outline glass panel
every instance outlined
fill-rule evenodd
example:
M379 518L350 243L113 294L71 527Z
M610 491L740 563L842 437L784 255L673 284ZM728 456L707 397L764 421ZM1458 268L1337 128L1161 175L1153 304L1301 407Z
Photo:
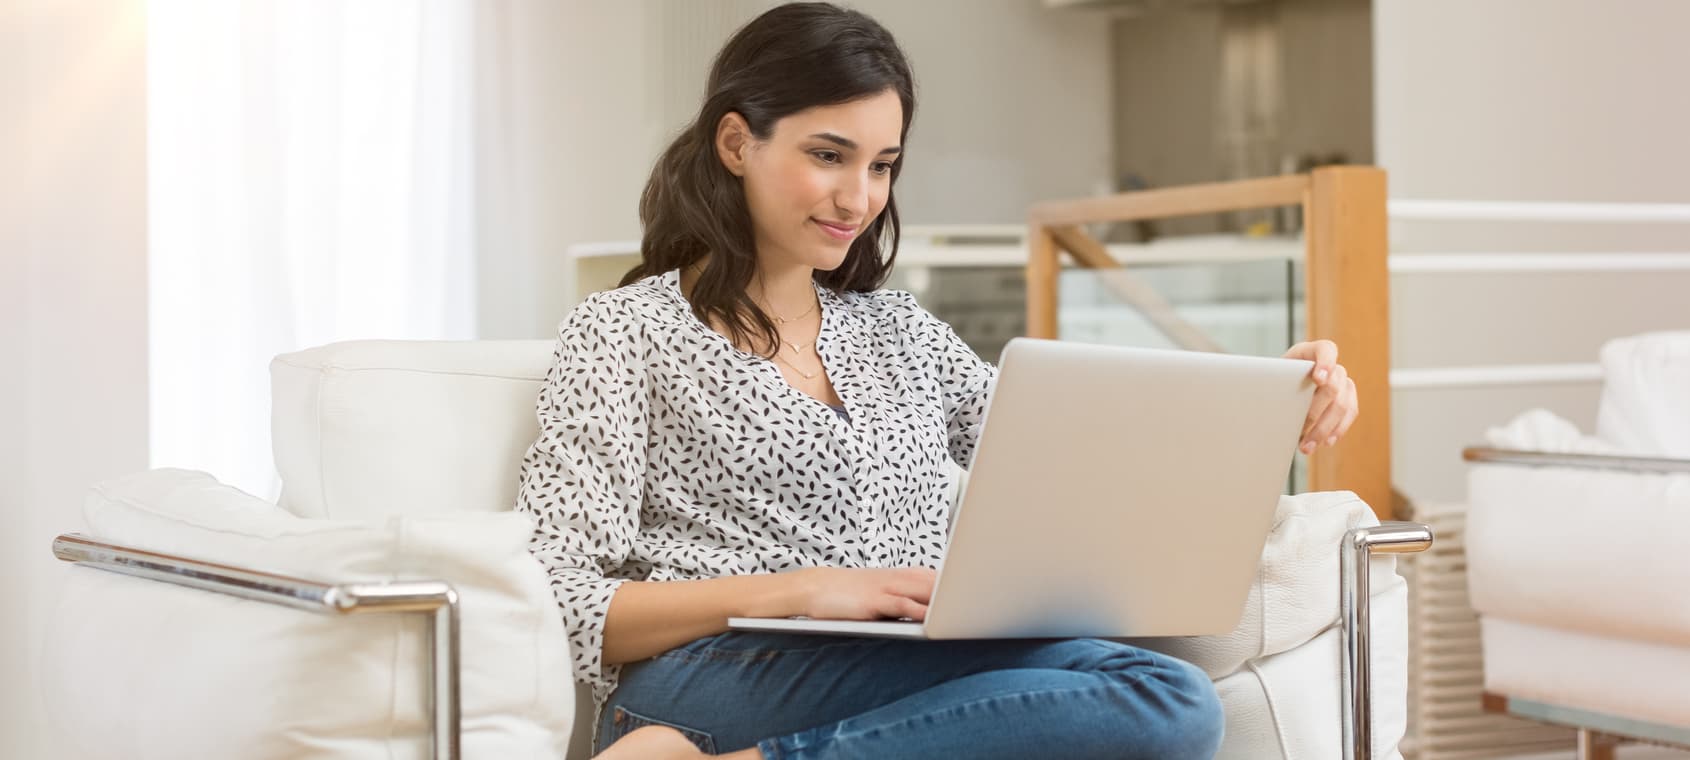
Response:
M1290 261L1272 259L1236 262L1162 263L1138 264L1122 270L1067 269L1061 274L1059 326L1062 339L1092 343L1160 348L1184 348L1162 333L1136 306L1125 301L1117 288L1128 277L1146 284L1171 306L1174 314L1231 353L1277 357L1291 344L1300 292L1294 292L1295 271Z

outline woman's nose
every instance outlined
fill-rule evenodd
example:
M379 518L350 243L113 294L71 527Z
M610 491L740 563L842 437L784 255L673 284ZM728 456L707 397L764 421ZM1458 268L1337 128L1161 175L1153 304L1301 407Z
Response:
M835 207L854 221L866 215L868 201L868 191L870 184L865 172L851 172L848 177L843 178L834 195Z

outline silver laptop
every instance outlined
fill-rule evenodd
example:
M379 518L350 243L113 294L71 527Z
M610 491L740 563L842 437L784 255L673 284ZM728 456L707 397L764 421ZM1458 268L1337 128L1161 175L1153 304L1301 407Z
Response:
M1219 634L1235 629L1290 468L1314 387L1308 361L1180 351L1127 348L1016 337L1005 348L972 468L924 622L732 618L730 629L925 639L1176 636Z

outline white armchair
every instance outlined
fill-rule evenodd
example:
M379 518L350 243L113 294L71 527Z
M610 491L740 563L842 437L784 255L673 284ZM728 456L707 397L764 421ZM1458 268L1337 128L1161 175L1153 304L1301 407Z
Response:
M1596 436L1585 436L1571 423L1541 409L1525 413L1508 426L1491 431L1490 446L1469 449L1468 592L1480 624L1487 709L1578 729L1580 758L1611 759L1615 742L1626 738L1690 749L1690 566L1682 557L1690 541L1690 332L1648 334L1610 341L1602 350L1604 381Z
M61 536L54 546L60 558L114 572L72 569L47 650L47 703L56 726L89 757L418 757L585 758L588 748L590 700L572 687L567 642L539 564L525 554L526 519L514 512L518 462L538 431L533 405L552 353L550 341L368 342L335 343L273 360L274 452L284 488L278 504L269 504L192 471L156 470L97 485L87 499L88 534ZM1227 636L1140 641L1198 664L1214 678L1228 714L1221 758L1395 758L1406 718L1406 590L1389 553L1424 549L1432 538L1424 525L1377 523L1367 505L1345 491L1283 498L1239 628Z

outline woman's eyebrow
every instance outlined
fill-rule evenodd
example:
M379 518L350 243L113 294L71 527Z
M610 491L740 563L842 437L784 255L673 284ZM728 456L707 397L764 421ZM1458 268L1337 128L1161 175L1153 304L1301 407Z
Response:
M811 137L824 140L835 144L846 149L855 150L859 147L857 143L847 138L833 133L825 132L811 135ZM901 153L901 146L891 146L880 151L879 155L895 155Z

